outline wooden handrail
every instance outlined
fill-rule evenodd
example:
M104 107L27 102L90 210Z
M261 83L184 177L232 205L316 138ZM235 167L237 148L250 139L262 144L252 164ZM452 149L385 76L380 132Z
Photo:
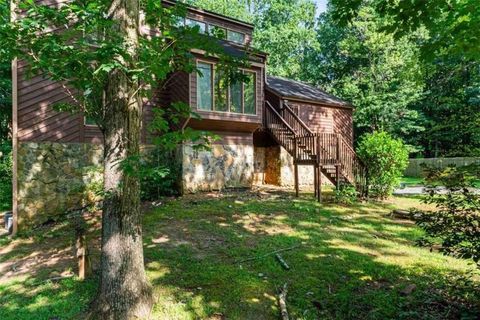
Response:
M328 167L335 166L336 172L335 183L339 184L342 178L354 185L363 196L368 192L366 172L366 167L356 154L349 142L340 134L334 133L314 133L299 117L286 102L282 102L285 106L281 109L273 107L269 101L265 100L264 117L264 125L272 135L272 137L292 155L296 164L300 163L317 165L321 168L324 166Z
M268 107L269 107L270 111L272 111L286 127L294 134L295 134L295 132L294 130L284 119L275 109L266 99L265 102Z
M285 108L298 122L308 133L313 134L314 134L313 132L301 119L293 110L289 105L288 103L284 101L283 103L285 107Z

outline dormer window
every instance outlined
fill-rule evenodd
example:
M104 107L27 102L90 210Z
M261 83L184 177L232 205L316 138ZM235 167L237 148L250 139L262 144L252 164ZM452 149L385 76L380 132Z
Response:
M228 30L227 33L227 40L237 43L242 44L244 44L245 40L245 34L243 34L243 33L230 30Z
M199 33L203 33L202 34L206 33L207 27L206 23L199 21L187 18L185 20L185 25L192 28L198 26L199 28Z
M227 29L224 28L219 26L213 25L209 25L209 33L215 37L221 39L226 39L227 37Z
M240 44L244 44L245 42L245 34L243 33L224 28L219 26L210 24L209 27L209 33L217 38L226 40L234 42Z

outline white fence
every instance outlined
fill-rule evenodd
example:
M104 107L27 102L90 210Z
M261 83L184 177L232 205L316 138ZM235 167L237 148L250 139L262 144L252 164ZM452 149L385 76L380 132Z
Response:
M405 176L416 177L421 177L423 169L422 168L422 163L428 166L432 166L440 168L444 168L448 166L453 165L459 167L472 164L480 164L480 158L470 157L457 157L453 158L427 158L413 159L409 159L409 164L404 174Z

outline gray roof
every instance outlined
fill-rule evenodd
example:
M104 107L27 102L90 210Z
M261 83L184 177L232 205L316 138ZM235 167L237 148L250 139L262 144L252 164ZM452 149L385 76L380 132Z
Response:
M267 76L267 88L284 98L299 99L323 104L352 107L349 103L334 96L317 87L303 82L279 77Z

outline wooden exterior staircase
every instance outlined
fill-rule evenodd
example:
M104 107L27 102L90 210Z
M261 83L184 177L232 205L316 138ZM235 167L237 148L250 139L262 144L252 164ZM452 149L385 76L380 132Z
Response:
M349 184L355 187L361 196L365 196L367 191L366 172L366 168L356 154L354 150L348 142L343 138L341 134L333 133L314 133L298 116L286 102L283 102L281 106L274 107L269 101L265 101L264 114L264 127L278 144L282 146L293 158L295 175L295 188L297 196L299 191L298 170L298 165L314 165L314 176L315 196L321 202L321 196L322 174L333 184L338 188L343 184Z

